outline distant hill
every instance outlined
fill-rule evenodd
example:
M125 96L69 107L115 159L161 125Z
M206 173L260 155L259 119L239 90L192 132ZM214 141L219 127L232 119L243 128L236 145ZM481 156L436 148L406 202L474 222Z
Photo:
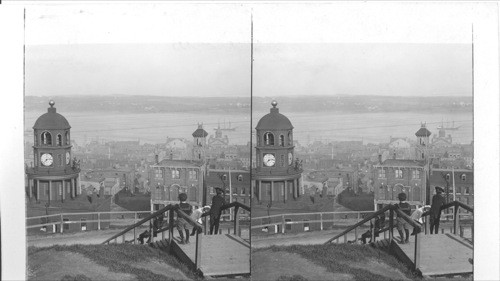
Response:
M100 96L57 96L53 97L41 96L25 96L25 111L39 111L48 106L49 99L54 99L57 107L64 108L68 111L81 112L155 113L188 112L208 111L213 112L250 112L250 97L185 97L113 95L104 95ZM472 112L473 106L472 97L460 96L450 96L418 97L358 95L312 96L287 96L273 97L278 100L280 109L287 112L316 112L320 111L351 112L401 112L410 111L433 112ZM270 106L271 97L253 97L253 110L267 110Z
M472 115L473 101L472 97L462 96L437 96L431 97L409 96L389 96L367 95L347 95L325 96L307 96L285 96L275 97L279 104L280 109L284 112L315 112L322 111L349 112L347 113L357 112L361 113L372 112L405 112L409 111L432 112L470 112ZM266 97L253 97L253 108L258 110L261 109L266 109L270 107L270 101L274 98Z
M131 113L196 112L204 110L227 112L250 112L250 97L233 97L229 98L215 97L211 98L189 97L144 96L114 95L104 96L55 96L51 97L43 96L25 96L25 111L39 111L47 107L50 99L54 99L56 103L55 107L60 107L65 109L65 111L82 112L110 112Z

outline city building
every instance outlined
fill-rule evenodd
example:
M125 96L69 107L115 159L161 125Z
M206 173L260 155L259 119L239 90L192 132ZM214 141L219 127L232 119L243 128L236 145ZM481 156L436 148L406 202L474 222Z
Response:
M427 170L425 162L426 161L397 159L388 159L378 165L374 165L374 185L374 203L377 210L388 204L394 204L399 203L398 194L402 192L407 194L407 200L410 205L423 205L428 203L426 186L427 184Z
M471 207L474 205L474 174L472 170L458 169L431 169L429 178L430 186L430 192L434 191L436 186L442 187L445 191L444 195L447 202L455 201L459 201Z
M396 154L393 155L393 159L387 159L382 162L382 155L379 155L379 163L373 166L373 173L374 204L376 210L381 208L387 204L395 204L399 202L398 197L399 193L407 193L407 202L411 205L424 205L429 203L429 191L427 186L429 169L428 168L429 142L430 131L426 129L426 124L422 123L420 128L415 134L417 138L417 144L415 148L415 159L396 159Z
M449 133L446 137L446 132L443 126L441 126L438 131L438 135L434 135L432 139L432 143L433 147L448 147L452 146L452 138L450 134Z
M252 175L253 196L260 201L281 201L285 202L290 199L300 197L299 190L300 180L302 173L302 165L296 157L294 153L293 136L293 127L289 119L284 115L280 113L277 107L277 101L272 101L271 106L270 113L262 117L259 121L256 127L256 144L255 148L256 162L256 167Z
M251 179L250 178L250 171L245 170L213 169L209 169L206 177L207 195L208 193L207 203L211 204L211 199L216 193L215 188L218 187L222 188L225 192L225 196L226 202L239 202L246 205L250 205L250 199L251 195L250 188ZM246 213L243 209L242 213Z
M220 150L226 148L229 144L229 140L227 135L223 136L222 134L222 130L220 127L220 123L216 129L215 136L210 136L208 140L208 145L211 149Z
M204 161L206 157L207 147L207 143L206 138L208 134L203 128L203 124L198 124L198 128L192 133L194 140L192 152L192 159L195 160Z
M187 202L194 206L201 206L206 204L206 193L203 187L203 180L205 176L205 163L201 161L187 160L175 160L165 159L150 166L149 173L149 178L151 193L151 210L158 210L163 207L170 204L176 204L179 202L178 195L185 192L188 196Z
M416 158L414 159L421 160L426 160L428 156L430 147L429 137L432 133L426 128L426 124L422 123L420 128L415 134L417 138L417 145L415 150L416 154Z
M88 222L96 219L98 215L91 212L110 212L110 197L94 192L94 186L89 193L82 194L82 189L80 183L80 163L73 157L69 122L64 116L56 112L55 103L50 101L48 111L37 119L33 127L34 133L33 159L31 167L26 166L26 194L28 198L27 205L27 217L49 215L62 213L66 214L61 225L59 217L41 217L37 224L54 223L47 227L37 228L31 228L27 231L34 234L41 231L48 232L60 232L60 226L66 232L102 229L109 227L109 222L105 221L99 224L95 222ZM103 214L101 220L109 220L109 215ZM81 223L64 223L64 221L77 221Z
M34 132L33 159L33 166L26 167L27 185L27 194L30 201L33 197L37 202L45 201L50 205L52 201L59 200L63 202L67 199L74 198L81 193L78 187L80 169L79 164L72 156L70 136L70 126L66 118L62 115L56 112L54 101L50 101L48 111L37 119L33 127Z

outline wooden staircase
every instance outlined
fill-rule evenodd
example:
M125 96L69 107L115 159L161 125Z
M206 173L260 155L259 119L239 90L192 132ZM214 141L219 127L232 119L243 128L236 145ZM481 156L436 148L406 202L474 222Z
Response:
M348 234L354 232L354 241L359 241L357 229L364 224L373 220L382 214L388 212L389 222L389 226L376 231L381 239L369 244L373 247L388 251L425 278L427 277L458 276L469 276L473 274L473 244L474 232L473 223L468 225L471 227L471 237L467 238L463 237L463 229L461 229L458 209L462 208L473 214L472 208L458 201L454 201L442 206L442 210L454 207L453 226L450 233L444 233L443 228L441 234L428 234L429 224L427 219L425 219L425 224L421 225L412 220L410 217L400 211L396 206L388 205L368 216L364 219L337 235L328 240L325 244L330 243L341 243L341 239L345 243L353 243L347 240ZM399 217L404 219L414 230L414 234L410 237L409 242L404 244L399 244L399 237L393 235L395 224L395 213ZM375 239L373 232L371 239Z
M237 276L250 276L250 245L248 241L241 238L241 234L240 221L238 211L241 208L249 212L251 208L238 202L233 202L224 206L220 209L225 209L234 208L233 234L204 235L202 226L195 221L180 210L178 205L169 205L157 211L123 230L104 241L103 244L116 243L119 241L137 244L137 228L144 224L149 226L149 236L147 231L140 235L145 235L151 239L149 246L166 251L174 255L180 260L204 277ZM184 219L192 228L196 230L196 234L190 237L190 244L181 244L179 238L174 236L175 215ZM165 214L167 214L168 221L157 229L153 227L155 219ZM133 231L133 240L125 240L127 234ZM165 232L169 233L166 238Z
M444 233L446 234L422 235L420 239L420 264L418 269L423 276L467 275L473 273L473 265L471 262L473 258L473 245L465 239L453 233ZM414 241L410 239L409 243L399 244L394 239L391 245L391 249L398 258L411 266L414 266L413 258L415 250L415 245Z
M246 275L250 275L250 244L234 234L224 234L220 235L202 235L201 241L203 241L201 248L201 260L198 267L199 273L206 277L235 276ZM173 239L172 251L183 262L190 265L194 265L196 254L195 243L185 244L180 244L178 239Z

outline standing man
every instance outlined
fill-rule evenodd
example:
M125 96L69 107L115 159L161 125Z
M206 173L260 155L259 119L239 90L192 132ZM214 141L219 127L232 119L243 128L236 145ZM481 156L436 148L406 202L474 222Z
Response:
M436 194L432 197L432 201L431 206L429 217L430 217L430 234L433 234L433 229L436 230L434 234L438 234L439 230L440 217L441 213L441 208L445 203L445 198L441 195L444 191L444 189L438 186L435 187Z
M226 204L224 197L222 195L222 189L218 187L216 189L216 194L212 199L212 204L210 210L210 234L212 235L214 232L214 227L215 229L215 234L217 234L218 233L222 206Z

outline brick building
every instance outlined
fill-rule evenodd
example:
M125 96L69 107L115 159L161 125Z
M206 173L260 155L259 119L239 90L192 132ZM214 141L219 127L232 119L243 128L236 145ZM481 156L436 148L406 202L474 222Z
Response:
M206 201L204 198L206 195L203 188L203 179L205 175L205 165L203 161L185 160L176 160L164 159L158 163L151 165L149 171L149 179L151 190L151 210L157 210L169 204L178 204L178 195L185 192L188 196L187 202L194 206L202 206Z
M250 185L251 181L250 176L250 172L246 170L233 170L209 169L206 178L206 182L208 198L207 199L207 204L211 204L211 199L215 194L215 187L219 187L225 189L225 196L226 202L230 203L230 189L232 193L232 202L239 202L248 206L250 205ZM242 209L243 213L246 212Z
M467 205L472 207L474 204L474 174L472 170L458 169L431 169L429 178L430 186L430 191L433 192L435 187L438 186L443 187L445 191L444 195L448 203L449 202L453 201L454 196L456 201L459 201ZM453 185L455 187L453 190Z
M427 166L425 165L425 161L396 159L387 159L384 162L374 166L374 172L373 176L374 180L374 199L375 209L379 209L388 204L395 204L399 202L397 195L402 192L407 193L407 201L412 205L424 205L427 201L427 192L426 188L427 184Z

